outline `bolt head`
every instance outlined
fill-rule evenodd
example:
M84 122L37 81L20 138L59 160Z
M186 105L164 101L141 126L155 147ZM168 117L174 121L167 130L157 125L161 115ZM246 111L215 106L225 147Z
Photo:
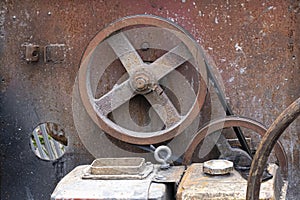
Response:
M227 160L223 160L219 159L221 160L210 160L203 163L203 172L207 174L214 175L222 175L227 174L233 171L233 162Z
M136 83L137 89L141 90L146 88L147 86L147 81L142 77L138 77L138 79L137 77L135 81Z
M152 77L151 74L146 71L138 71L131 77L131 81L130 82L132 89L136 92L141 94L145 94L151 91L153 83L154 82Z

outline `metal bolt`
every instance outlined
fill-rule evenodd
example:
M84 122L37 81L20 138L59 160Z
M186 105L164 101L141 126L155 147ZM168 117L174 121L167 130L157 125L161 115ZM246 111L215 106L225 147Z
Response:
M11 17L14 19L12 20L16 20L16 16Z
M161 95L163 92L163 90L160 86L159 88L157 84L155 84L152 90L153 90L159 95Z
M143 51L147 51L150 47L149 43L147 42L145 42L141 44L141 48Z
M155 178L155 179L160 180L165 180L166 178L162 175L157 175Z
M153 85L155 80L154 79L152 74L146 70L142 69L138 71L135 74L130 77L130 84L133 90L138 93L141 94L146 94L152 91Z
M134 89L138 91L143 91L147 89L149 85L150 78L145 74L144 73L140 73L136 75L135 75L134 79L133 84Z
M49 11L47 14L50 16L52 13Z
M151 165L152 163L148 161L147 163L146 161L146 165Z
M147 82L144 78L140 77L139 76L136 80L136 83L137 89L141 89L140 90L145 88L147 83Z

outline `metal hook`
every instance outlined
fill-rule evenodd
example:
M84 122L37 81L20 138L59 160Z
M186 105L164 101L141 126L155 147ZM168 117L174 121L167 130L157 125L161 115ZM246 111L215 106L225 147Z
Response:
M154 157L157 162L161 163L161 164L160 168L163 169L168 169L170 166L168 162L167 164L167 160L171 157L172 153L170 148L167 146L162 145L155 149L154 153ZM160 152L163 151L167 153L164 157L160 157L162 156L158 153Z

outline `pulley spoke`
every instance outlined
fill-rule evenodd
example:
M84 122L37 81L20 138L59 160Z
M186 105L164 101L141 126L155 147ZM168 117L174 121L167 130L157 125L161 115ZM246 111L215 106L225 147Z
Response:
M192 58L192 56L190 52L183 42L181 42L181 43L159 58L153 63L150 65L154 66L151 69L152 72L158 80L162 78L168 74L170 72L178 67L185 62L191 58Z
M158 93L154 91L145 95L146 98L152 106L153 108L162 120L167 128L168 128L174 125L180 121L181 119L181 117L177 110L173 104L170 100L168 96L163 92L160 94L158 94Z
M129 100L135 95L130 87L130 84L128 80L121 84L117 86L116 86L110 91L98 99L95 99L94 101L96 108L102 115L106 116L111 112Z
M112 48L118 57L129 74L130 76L134 72L137 67L142 65L143 63L143 61L131 43L125 35L126 34L120 33L116 34L111 37L107 39L107 40L109 44Z

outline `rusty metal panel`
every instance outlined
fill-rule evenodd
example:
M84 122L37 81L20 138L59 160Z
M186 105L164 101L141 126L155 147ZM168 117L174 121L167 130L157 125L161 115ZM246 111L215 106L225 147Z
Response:
M8 0L0 2L0 110L1 188L1 199L49 199L51 193L57 183L63 176L77 165L91 162L93 158L82 144L73 121L72 104L72 95L73 87L80 63L80 59L93 36L111 22L128 15L151 14L167 18L183 27L192 34L198 43L203 46L207 53L212 59L223 81L226 95L235 114L256 119L269 127L281 111L300 95L300 70L299 66L300 42L299 1L276 0L263 2L258 0L248 1L231 0L223 1L191 1L187 0L167 1L150 0L134 1L69 1L65 0L47 1L12 1ZM59 160L52 162L46 162L37 158L31 151L29 143L30 134L38 124L49 121L61 124L70 140L66 154ZM299 118L289 128L281 140L287 152L289 161L289 180L288 199L294 199L300 196L298 188L300 183L299 166L300 143L298 135L299 129ZM39 45L39 60L27 63L25 49L28 44ZM128 155L132 150L127 145L121 155ZM134 150L134 154L138 153L146 154L142 150ZM109 152L113 149L101 150ZM117 140L113 144L120 144Z

